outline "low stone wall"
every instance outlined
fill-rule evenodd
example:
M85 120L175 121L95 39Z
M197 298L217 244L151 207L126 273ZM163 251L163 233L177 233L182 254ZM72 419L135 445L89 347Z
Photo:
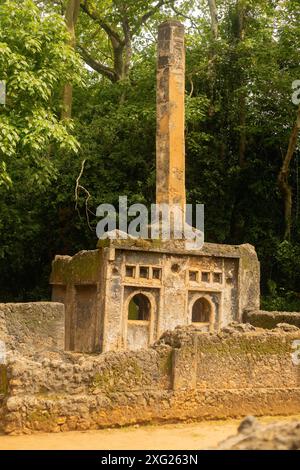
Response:
M284 312L255 310L244 311L243 318L244 323L249 323L254 326L267 329L271 329L275 328L278 324L283 323L294 325L300 328L300 312Z
M64 350L64 305L59 303L51 302L30 302L28 303L0 303L0 341L5 344L6 351L16 351L25 356L29 357L39 352L51 351L54 353Z
M300 412L300 367L292 362L293 342L300 339L300 330L294 327L288 333L278 328L271 331L256 329L250 325L236 325L224 329L218 334L201 333L191 327L177 329L173 332L166 332L154 347L140 351L116 352L94 355L67 353L59 360L45 358L42 362L17 357L11 358L6 366L7 390L2 409L2 427L6 433L41 431L81 430L138 423L168 422L245 416L249 414L262 415L291 414Z

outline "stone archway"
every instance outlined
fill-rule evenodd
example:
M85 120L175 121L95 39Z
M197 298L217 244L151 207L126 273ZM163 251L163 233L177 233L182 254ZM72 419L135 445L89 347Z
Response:
M207 331L213 331L214 324L215 320L215 307L212 301L209 296L203 295L199 295L191 304L190 315L191 323L203 328L207 327Z
M136 290L129 295L124 305L125 333L124 339L125 347L129 349L137 349L149 347L153 339L153 333L156 305L153 295L149 292L142 290Z
M151 304L149 299L145 294L141 293L136 293L131 299L128 306L128 320L141 321L150 321L151 317Z

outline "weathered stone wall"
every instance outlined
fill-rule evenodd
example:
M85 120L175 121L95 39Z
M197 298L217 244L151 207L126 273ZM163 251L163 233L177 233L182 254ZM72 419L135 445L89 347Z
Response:
M103 292L102 287L104 275L103 271L104 267L103 256L105 259L105 252L98 250L85 251L83 250L72 257L68 256L56 256L52 264L52 271L50 281L53 285L52 294L52 300L55 302L62 302L65 306L65 350L88 352L97 352L102 350L103 332L103 298Z
M207 244L198 252L193 251L187 252L179 241L165 242L158 240L117 240L104 240L105 245L96 250L79 252L74 257L58 256L54 260L51 278L53 289L52 300L65 303L66 312L66 350L81 352L103 352L126 349L138 349L157 340L165 330L191 324L193 306L198 299L203 298L210 304L210 329L216 331L234 320L241 321L243 310L247 308L259 309L259 265L254 248L249 245L234 246ZM151 305L149 327L139 329L128 321L128 305L133 296L140 293L147 297ZM141 266L149 271L146 277L140 275ZM160 274L156 279L153 275L154 269L159 270ZM127 274L128 266L132 268L132 275ZM196 274L194 279L190 277L191 273ZM204 274L208 276L206 280Z
M271 329L275 328L278 324L283 323L294 325L300 328L300 312L284 312L274 311L250 310L246 310L243 315L243 320L245 323L249 323L254 326L267 329Z
M28 387L27 377L30 370L31 364L38 364L41 359L47 356L52 359L57 359L63 356L64 344L64 308L63 304L51 302L36 302L34 303L12 303L0 304L0 416L0 431L3 428L5 407L7 396L10 392L10 386L14 383L12 378L9 382L8 376L7 361L14 359L24 364L24 378L22 375L22 382L24 386Z
M88 355L68 353L60 360L46 359L42 362L13 358L7 365L7 383L8 389L4 404L3 428L7 432L53 431L83 429L95 429L100 427L126 425L136 423L178 421L189 419L221 418L244 416L248 414L263 415L300 413L300 366L294 365L291 357L293 341L300 338L300 331L294 327L289 333L279 328L268 332L246 325L236 325L223 329L220 334L201 333L191 327L180 328L164 334L159 342L149 349L133 352L111 352L99 355Z
M7 351L16 351L26 356L45 351L63 351L64 347L64 308L63 304L52 302L31 302L27 303L10 303L0 304L0 340L4 342Z

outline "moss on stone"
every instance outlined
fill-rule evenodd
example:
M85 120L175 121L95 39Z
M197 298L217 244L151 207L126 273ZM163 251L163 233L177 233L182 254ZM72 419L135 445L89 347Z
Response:
M107 239L103 240L99 240L97 244L97 248L102 248L113 247L117 249L135 248L140 249L148 250L153 249L157 249L161 248L166 245L166 241L161 238L155 239L135 238L137 239L128 238L126 239L112 239L114 240Z
M109 247L111 242L110 241L109 239L99 239L97 243L97 248L104 248Z
M282 338L269 336L264 339L266 340L261 339L258 341L254 341L253 337L241 336L239 338L235 338L231 340L224 341L224 339L216 342L201 342L199 345L199 351L202 353L214 354L218 356L238 356L247 354L272 355L284 355L292 352L292 342Z
M68 259L67 259L60 258L55 260L52 263L52 270L50 279L50 283L63 283L67 284L68 283L69 273L69 262L70 258Z
M170 376L172 372L173 356L173 351L170 351L167 355L160 358L159 365L159 369L162 373L167 375Z
M270 315L268 315L263 316L259 317L261 318L256 318L254 317L251 322L252 325L256 327L260 327L266 329L271 329L275 328L277 323L278 323L275 318Z
M256 327L267 329L274 329L280 323L285 323L296 326L300 329L300 314L296 312L295 313L291 312L272 312L262 311L248 312L246 311L243 316L243 321L251 324Z
M88 251L78 255L74 256L70 264L71 271L71 275L73 280L93 281L97 281L100 264L99 252L97 249L92 251Z
M0 396L6 396L8 392L8 388L7 371L5 365L1 364L0 365Z
M153 248L161 248L163 245L164 241L160 238L156 239L154 239L152 240L152 244Z
M49 412L45 411L44 411L35 410L29 413L28 412L27 418L28 422L32 423L34 422L45 423L45 422L54 424L55 420L53 416L51 416Z
M43 400L50 400L53 402L58 402L65 398L63 394L48 393L50 392L48 390L46 391L41 387L39 392L35 394L36 397Z
M104 370L101 374L100 372L95 373L94 377L93 377L89 388L90 388L91 393L92 392L97 389L102 389L106 391L112 391L113 389L112 383L111 376L108 370Z
M140 380L142 378L143 372L140 366L135 362L133 362L132 365L133 371L134 369L134 374L136 378L136 379Z
M251 271L253 267L253 254L243 251L243 253L241 257L241 261L242 269L247 271Z
M123 382L124 375L124 371L129 371L131 378L132 383L138 384L141 380L143 375L143 370L139 364L135 360L129 359L125 362L111 365L109 369L104 369L95 373L91 381L89 386L90 392L100 389L108 393L120 390L120 382Z
M58 258L53 262L52 266L51 283L55 284L56 283L73 284L77 282L97 282L100 265L100 250L92 250L88 251L80 252L71 258L66 259L62 258Z

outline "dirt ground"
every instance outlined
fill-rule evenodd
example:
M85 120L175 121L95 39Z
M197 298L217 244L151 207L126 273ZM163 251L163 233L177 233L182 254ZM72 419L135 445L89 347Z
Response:
M69 432L54 434L49 434L43 433L31 435L11 436L0 435L0 450L93 450L91 449L100 450L136 450L140 449L145 450L174 450L181 449L192 450L213 449L222 441L230 436L235 434L240 420L228 420L224 421L207 421L195 423L178 424L147 426L138 426L115 429L109 429L93 431L78 432ZM295 419L300 420L300 415L288 417L268 417L260 418L259 421L266 423L277 421L285 422Z

